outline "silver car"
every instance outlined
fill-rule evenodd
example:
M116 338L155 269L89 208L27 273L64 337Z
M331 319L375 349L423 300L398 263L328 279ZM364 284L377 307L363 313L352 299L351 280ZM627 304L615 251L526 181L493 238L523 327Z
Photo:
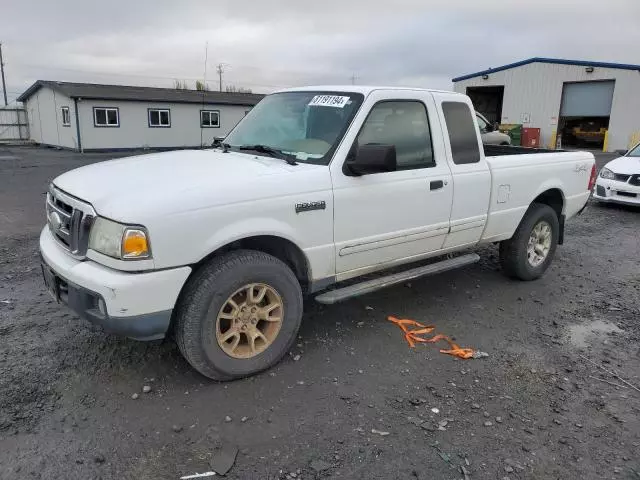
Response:
M476 112L476 117L483 144L492 145L511 145L511 138L506 134L499 131L497 127L497 123L494 125L489 122L482 114Z

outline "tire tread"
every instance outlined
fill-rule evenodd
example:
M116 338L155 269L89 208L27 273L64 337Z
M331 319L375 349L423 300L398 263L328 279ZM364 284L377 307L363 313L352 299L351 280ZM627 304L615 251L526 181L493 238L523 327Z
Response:
M525 214L522 220L512 238L501 242L499 249L499 258L504 273L509 277L526 281L533 280L540 277L546 270L551 262L555 253L558 237L559 229L559 225L556 212L549 205L538 203L533 203ZM551 249L545 262L543 268L539 274L534 274L526 267L526 249L528 238L535 223L545 216L551 216L554 220L552 226L552 242Z
M295 278L294 274L286 264L277 258L263 252L251 250L236 250L214 258L199 268L188 282L178 302L175 326L175 339L181 353L190 365L204 375L212 379L222 381L238 378L238 376L229 375L214 368L206 358L200 344L201 314L199 307L206 302L216 288L216 280L223 274L236 268L240 265L255 263L261 263L272 264L275 268L284 269ZM296 337L294 334L286 347L285 352L289 350L295 341ZM296 280L298 287L298 295L302 296L301 288Z

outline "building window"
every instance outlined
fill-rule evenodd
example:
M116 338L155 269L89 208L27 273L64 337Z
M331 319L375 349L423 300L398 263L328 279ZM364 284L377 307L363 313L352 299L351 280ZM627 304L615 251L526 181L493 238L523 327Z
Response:
M201 110L201 127L206 128L220 128L220 115L219 111L215 110Z
M170 109L148 109L148 123L149 127L171 127L170 113Z
M94 127L119 127L119 109L114 107L93 107L94 117Z
M69 126L71 125L70 116L70 112L69 107L63 106L65 107L61 107L62 121L62 125L65 126Z

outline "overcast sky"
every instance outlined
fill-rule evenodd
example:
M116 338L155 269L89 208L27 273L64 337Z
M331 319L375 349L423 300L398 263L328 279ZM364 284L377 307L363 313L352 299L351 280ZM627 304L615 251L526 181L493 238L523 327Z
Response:
M358 84L389 84L451 89L451 77L536 56L594 60L640 64L640 0L325 0L319 1L297 0L111 0L99 3L85 0L3 1L0 7L0 40L3 44L9 98L14 98L36 79L162 86L171 86L174 79L188 80L191 85L204 75L205 45L208 41L207 83L217 89L216 64L225 63L223 82L263 92L301 84L350 83L353 74Z

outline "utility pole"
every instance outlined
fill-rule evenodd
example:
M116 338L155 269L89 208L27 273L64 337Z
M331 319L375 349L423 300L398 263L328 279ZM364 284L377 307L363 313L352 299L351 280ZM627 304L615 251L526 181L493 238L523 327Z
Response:
M220 63L221 64L218 64L216 69L219 76L219 91L222 92L222 76L224 72L224 64Z
M5 79L4 68L4 64L2 54L2 43L0 43L0 68L2 83L3 92L4 98L4 103L6 107L8 105L7 96L6 84Z

